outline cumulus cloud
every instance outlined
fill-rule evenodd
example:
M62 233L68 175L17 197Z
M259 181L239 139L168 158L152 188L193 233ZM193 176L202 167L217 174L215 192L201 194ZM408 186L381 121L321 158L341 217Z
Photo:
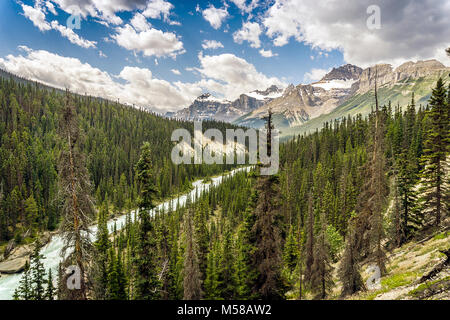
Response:
M81 94L87 94L113 100L119 99L123 102L156 109L176 110L190 104L194 98L201 93L201 89L196 85L179 83L173 85L164 80L154 78L151 71L145 68L129 67L124 67L118 76L112 76L106 72L94 67L87 63L82 63L79 59L62 56L42 50L33 50L23 46L20 48L27 54L17 56L9 55L4 58L0 58L0 67L29 79L42 82L48 85L63 89L67 88L72 91ZM126 81L124 85L114 78L119 78Z
M143 13L144 16L154 19L158 19L163 18L164 20L168 20L170 13L174 6L170 3L166 1L162 0L150 0L147 5L146 9Z
M245 0L229 0L233 3L242 11L246 13L249 13L253 11L258 5L259 0L249 0L251 1Z
M263 19L267 35L273 39L274 46L284 46L292 37L296 40L327 51L335 49L341 50L346 61L362 66L366 66L381 62L391 63L395 65L405 60L436 58L445 59L443 50L450 39L450 6L448 1L418 0L375 1L381 8L381 29L370 30L367 26L367 20L370 16L367 12L367 8L374 4L373 0L350 1L327 0L276 0L267 11Z
M44 12L43 10L37 3L35 7L32 7L25 4L21 4L22 8L24 12L24 16L28 18L40 31L47 31L51 29L51 28L50 24L46 21L46 17Z
M183 44L175 33L169 32L165 32L150 27L146 30L142 31L138 31L127 23L125 26L116 28L117 33L111 36L115 40L118 45L130 50L142 52L144 56L154 56L158 57L169 56L174 58L179 54L183 54L185 51L183 47Z
M269 77L256 70L255 66L243 59L231 54L224 54L211 56L199 54L200 68L195 69L204 77L198 84L202 87L214 92L216 92L231 100L238 98L240 94L258 89L263 91L272 85L285 86L285 83L275 77Z
M309 72L305 73L304 77L304 81L307 83L315 82L320 80L331 70L314 68Z
M215 8L211 3L210 6L206 9L202 11L202 14L205 20L209 22L211 26L215 29L219 29L221 26L223 22L228 16L229 15L226 7L224 8Z
M176 75L181 75L181 72L179 70L175 69L171 69L171 72Z
M140 32L144 31L149 30L151 26L144 15L140 13L136 13L132 19L131 19L130 23L134 28L135 30Z
M262 49L260 50L259 51L260 55L267 58L273 57L279 55L275 53L275 54L270 50L266 50Z
M241 29L237 31L233 34L233 38L235 42L241 44L242 44L244 40L249 42L251 47L254 48L258 48L262 45L261 44L259 37L262 32L261 28L259 24L255 22L247 22L243 24Z
M222 43L218 41L214 40L203 40L202 44L202 48L206 50L207 49L215 49L222 48L224 47Z

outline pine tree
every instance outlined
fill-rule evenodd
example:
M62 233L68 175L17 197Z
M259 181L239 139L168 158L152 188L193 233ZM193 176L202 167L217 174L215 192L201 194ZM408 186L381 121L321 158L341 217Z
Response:
M43 256L40 252L41 246L39 240L36 240L35 247L31 256L30 270L31 274L31 284L32 288L31 293L31 300L44 300L45 296L45 278L46 274L45 269L42 262Z
M233 275L234 272L233 267L233 262L235 257L233 254L233 246L230 228L227 224L221 240L222 244L220 255L218 270L219 277L218 278L220 295L223 299L228 300L233 299L235 292L234 280Z
M257 273L257 277L253 289L253 294L257 297L264 299L282 299L284 296L284 285L281 273L282 257L280 233L279 225L280 221L278 197L279 193L279 179L278 175L264 176L259 175L257 178L257 183L256 187L258 198L257 204L254 212L255 216L255 223L252 230L255 238L255 249L252 256L252 264ZM272 122L272 113L270 109L266 125L267 133L267 151L269 156L272 154L271 146L273 125Z
M342 296L350 295L364 289L364 285L359 269L359 263L360 259L358 250L357 245L357 241L356 232L354 224L357 219L353 218L349 222L346 240L346 244L342 259L341 260L338 271L339 278L342 284Z
M32 289L31 284L30 270L28 262L27 262L18 287L14 292L13 299L16 300L31 300L33 297Z
M424 144L424 154L421 160L425 168L421 171L422 184L421 193L422 211L434 217L434 225L439 226L441 222L441 217L448 212L448 205L449 201L448 186L445 179L449 164L447 158L449 152L450 138L450 134L448 130L448 115L447 94L442 77L437 82L436 88L433 89L429 104L430 108L427 114L430 122L430 126Z
M108 256L111 245L109 238L109 233L107 223L109 212L108 199L106 195L106 198L100 209L98 215L98 219L97 238L95 244L97 256L96 261L96 267L94 279L95 280L94 291L95 299L100 300L106 299L106 296L108 284Z
M194 219L193 214L194 208L190 207L187 211L187 216L185 220L185 225L184 230L186 243L185 244L186 248L185 251L184 268L183 272L184 276L184 300L200 300L203 294L202 289L202 285L201 276L198 258L198 249L194 231L195 230L194 223Z
M305 256L305 270L304 277L306 282L310 282L313 262L314 262L314 222L315 222L314 218L312 194L310 192L308 199L308 218L306 228L306 233Z
M399 217L393 217L396 223L395 232L395 240L396 246L401 246L410 236L420 223L416 207L417 196L414 188L418 179L418 169L414 147L415 134L414 130L415 124L415 102L413 93L411 103L408 107L406 113L406 127L403 131L403 138L401 144L401 149L399 153L398 158L395 164L396 173L396 194L398 198L398 203L401 213L399 212Z
M250 210L246 210L243 222L239 228L235 248L236 255L235 257L233 269L234 269L233 281L235 285L235 294L234 299L247 299L251 298L251 291L255 277L255 270L252 270L251 265L251 253L253 249L253 246L250 240L251 236L252 216Z
M110 257L109 256L108 276L107 291L106 295L107 299L112 300L127 300L126 289L126 285L127 285L125 276L124 271L122 266L120 254L118 254L116 258L115 248L111 248L109 253Z
M331 286L333 285L332 276L332 271L330 253L330 246L328 241L327 228L326 215L323 209L320 216L320 230L317 238L314 255L314 261L312 266L311 275L311 285L312 291L316 294L315 298L320 299L325 299L327 296Z
M288 235L285 243L283 255L284 262L290 272L293 272L298 262L299 256L297 238L295 234L293 226L291 225L289 229Z
M45 295L45 299L48 300L54 300L55 296L55 288L53 282L52 271L50 268L48 271L47 287L46 288Z
M141 156L136 166L136 174L140 188L139 213L139 226L136 251L134 263L136 267L135 276L135 299L144 300L158 299L160 296L160 282L157 275L157 267L156 262L157 252L157 244L154 235L154 227L150 217L150 211L155 207L153 202L157 192L154 186L154 182L152 174L152 166L150 145L147 141L143 146L141 150Z
M61 137L66 142L66 147L61 153L59 161L60 198L63 202L63 217L60 230L64 237L64 245L61 253L64 258L67 252L73 252L70 258L80 271L80 289L71 290L67 291L69 299L79 299L83 300L87 299L87 289L88 277L86 270L89 263L92 249L89 227L94 213L93 203L90 196L90 183L83 155L80 151L80 146L82 139L76 113L75 108L72 104L70 94L67 90L66 95L66 103L63 113L60 127Z
M377 88L377 81L375 81L375 101L376 107L375 111L372 115L373 119L373 140L370 147L371 148L369 158L364 167L365 184L364 184L358 200L358 214L356 226L357 230L356 233L358 237L357 243L363 257L366 257L373 261L380 269L383 275L386 271L386 254L382 244L384 237L383 216L383 212L386 202L388 191L386 176L386 161L384 152L385 120L386 115L384 111L379 110Z

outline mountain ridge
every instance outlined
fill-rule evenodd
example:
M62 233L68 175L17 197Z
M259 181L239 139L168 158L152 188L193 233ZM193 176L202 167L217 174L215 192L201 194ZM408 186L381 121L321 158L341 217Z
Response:
M319 81L308 85L300 84L296 86L292 85L285 90L283 96L237 119L233 123L239 125L259 128L264 124L261 120L270 108L277 115L275 125L283 134L290 136L322 127L323 123L349 115L353 116L359 113L365 115L369 113L373 99L369 96L375 85L375 75L377 74L377 82L379 89L380 103L386 104L390 101L394 104L400 103L404 104L410 102L412 91L416 94L417 105L427 102L432 87L440 76L444 76L450 69L435 59L415 62L409 61L395 68L388 64L380 64L363 69L348 64L332 70ZM294 95L294 98L289 98L289 95Z

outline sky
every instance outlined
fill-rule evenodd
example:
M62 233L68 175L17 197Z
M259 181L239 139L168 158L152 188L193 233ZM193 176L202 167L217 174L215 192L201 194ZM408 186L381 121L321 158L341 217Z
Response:
M395 66L410 60L437 59L446 65L450 65L444 51L450 44L450 0L224 0L218 1L156 0L0 0L0 68L30 79L60 88L67 88L81 94L85 93L133 105L147 107L158 112L175 111L188 106L202 93L209 92L219 98L234 100L241 94L256 90L264 90L273 84L283 88L289 84L310 83L319 80L334 67L350 63L364 68L379 63L389 63Z

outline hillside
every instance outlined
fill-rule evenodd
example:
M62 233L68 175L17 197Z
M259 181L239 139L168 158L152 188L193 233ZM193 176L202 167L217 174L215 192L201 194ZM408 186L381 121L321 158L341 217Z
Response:
M428 235L405 244L401 247L394 250L390 253L387 268L388 272L386 276L381 277L381 288L367 291L348 297L348 299L371 300L450 300L450 262L447 256L442 252L449 249L450 237L450 232L449 221L447 221L447 227ZM363 278L365 282L372 275L367 273L368 265L363 265ZM437 268L440 269L429 279L421 279ZM442 270L439 266L443 266Z

